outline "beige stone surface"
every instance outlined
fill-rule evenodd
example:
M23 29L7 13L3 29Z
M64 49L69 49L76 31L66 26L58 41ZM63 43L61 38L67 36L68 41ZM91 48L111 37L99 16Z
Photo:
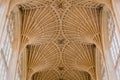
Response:
M10 0L8 11L8 13L13 15L14 17L14 13L19 13L15 16L20 16L15 19L16 23L15 27L21 26L20 27L20 33L16 39L18 42L18 38L20 40L19 45L19 55L23 54L27 54L26 59L22 60L25 61L24 65L23 65L26 70L22 70L23 72L21 73L26 74L22 80L102 80L97 78L101 77L100 76L100 66L98 71L99 62L96 66L96 61L100 61L96 59L96 54L97 54L96 50L98 50L100 55L104 58L105 58L104 51L105 53L104 48L109 46L107 46L103 47L103 40L102 31L104 26L102 24L103 7L105 6L111 11L112 15L114 15L114 11L112 12L113 8L112 5L111 0ZM27 52L23 51L27 50ZM107 36L106 39L108 39ZM17 27L16 30L18 29ZM24 66L27 65L26 67Z

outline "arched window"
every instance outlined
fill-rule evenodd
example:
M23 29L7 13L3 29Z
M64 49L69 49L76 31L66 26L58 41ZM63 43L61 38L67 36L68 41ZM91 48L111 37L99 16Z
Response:
M1 45L0 48L0 80L6 80L6 76L9 66L10 60L13 52L13 48L14 34L13 36L14 30L14 25L13 27L14 23L12 20L13 19L11 19L7 21L7 25L5 25L5 27L3 31L3 36L2 34L0 45Z
M107 74L110 79L120 80L120 72L119 67L120 69L120 63L119 65L120 61L120 35L119 31L118 26L115 22L114 17L116 16L112 16L112 14L110 10L105 6L104 8L103 6L102 17L102 27L103 25L102 30L102 32L103 36L102 34L103 39L102 37L103 41L104 53L106 64L107 70Z
M118 57L120 49L120 38L118 30L115 25L113 20L112 17L111 17L109 21L109 26L108 27L114 29L113 32L109 31L109 34L113 33L112 34L112 35L113 36L109 35L111 37L110 40L111 41L110 50L113 60L114 64L116 64ZM114 27L115 28L113 28L113 27Z
M110 47L110 51L109 51L111 54L113 60L114 66L114 67L118 80L120 80L120 63L119 65L120 61L119 62L120 58L120 35L117 27L114 23L112 16L110 16L108 22L108 24L109 30L108 28L109 34L110 40L111 42ZM112 31L110 30L109 29L112 29ZM111 34L112 34L112 35L111 36Z

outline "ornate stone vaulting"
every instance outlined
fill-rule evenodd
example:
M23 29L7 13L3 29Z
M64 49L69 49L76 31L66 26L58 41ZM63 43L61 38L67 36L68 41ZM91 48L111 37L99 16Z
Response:
M101 31L100 24L102 5L97 2L93 1L81 0L82 1L74 0L41 0L39 1L30 1L23 3L17 4L17 5L21 11L22 17L21 38L21 49L22 51L25 46L27 46L28 54L28 79L37 80L96 80L95 63L95 49L98 48L102 53L101 38Z
M20 26L19 27L19 29L15 28L15 35L20 37L15 38L16 42L15 43L20 39L19 47L18 49L19 57L18 62L20 62L21 60L20 70L22 74L20 77L22 76L22 80L98 80L97 74L98 75L100 74L97 66L99 66L96 61L98 57L100 58L99 61L103 59L104 63L105 58L103 44L103 39L102 32L105 31L103 27L103 23L106 21L102 21L103 19L103 13L105 14L104 10L103 12L103 8L107 3L107 6L111 6L110 0L13 0L11 1L10 2L10 16L12 16L13 24L16 27ZM17 46L14 44L13 46L16 51L17 47ZM10 76L11 75L9 70L8 76L9 75ZM106 62L104 65L106 70ZM17 32L20 33L18 36ZM104 6L102 2L106 3L104 4ZM106 75L109 76L109 74ZM103 79L98 79L101 80ZM99 52L99 56L98 55Z

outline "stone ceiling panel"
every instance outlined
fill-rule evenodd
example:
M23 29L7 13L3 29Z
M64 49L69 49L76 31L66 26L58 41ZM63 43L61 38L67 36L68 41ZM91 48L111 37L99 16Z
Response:
M81 70L85 70L91 74L95 77L95 51L96 47L102 48L101 47L101 35L100 20L100 16L101 4L95 1L89 0L33 0L35 1L30 1L19 3L17 5L21 11L22 15L22 19L21 36L21 47L26 47L27 45L28 55L28 66L29 72L35 71L34 72L33 80L72 80L91 80L90 75L87 74L89 73L81 72L80 73L80 68ZM56 69L57 68L61 69L60 70L60 71ZM73 71L76 70L78 71ZM37 72L39 73L34 73Z

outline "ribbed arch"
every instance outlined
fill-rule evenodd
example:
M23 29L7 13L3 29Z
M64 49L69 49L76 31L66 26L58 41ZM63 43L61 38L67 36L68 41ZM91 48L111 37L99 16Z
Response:
M67 80L72 80L70 79L75 80L91 80L91 77L88 72L82 71L78 71L75 70L71 71L67 71L65 75L64 73L64 79Z
M95 55L94 57L95 53L95 46L93 45L81 44L77 42L73 42L68 45L66 47L63 53L63 59L65 63L66 64L71 66L69 67L73 66L72 67L78 66L82 66L83 65L87 67L92 66L96 65L95 64Z
M96 79L95 71L95 51L96 47L100 49L102 48L101 45L101 37L100 18L100 14L101 4L96 1L86 0L79 0L81 1L75 0L65 0L67 1L61 0L33 0L35 1L28 0L17 4L17 5L20 9L22 14L22 18L21 37L21 48L25 48L27 45L28 57L28 66L27 64L28 70L28 76L30 80L32 74L33 76L33 80L59 80L63 78L63 80L72 80L70 79L77 80L90 80L90 75L92 75L91 77L95 77ZM81 72L80 72L80 70L83 70L87 72ZM63 68L63 70L57 69L59 68ZM61 61L62 65L59 65ZM87 74L88 71L90 74L89 76L88 72ZM53 70L56 69L56 71ZM58 14L61 13L63 14Z
M23 21L22 25L23 24L21 28L21 44L25 44L24 45L29 43L30 44L38 44L47 43L47 42L52 40L54 37L55 39L55 37L57 33L59 28L58 25L59 27L59 21L58 23L57 17L50 7L47 7L43 6L41 7L40 7L36 9L26 9L22 8L22 11L21 9L23 16Z
M74 71L76 70L71 71L67 71L63 74L62 75L61 77L55 70L50 70L52 71L37 72L32 76L32 80L91 80L91 77L89 73L82 71Z
M32 80L59 80L59 76L57 72L54 70L50 71L39 72L35 73L32 77Z
M96 34L100 34L100 25L98 24L101 24L97 21L99 21L99 9L94 8L78 7L73 6L69 8L71 9L67 11L65 17L64 15L63 24L63 28L64 34L69 38L67 39L73 40L73 39L82 41L83 42L88 42L92 43L94 42L93 40L93 36Z
M31 45L27 46L28 50L28 67L30 67L31 68L32 67L35 71L36 69L36 71L50 68L55 66L57 63L59 59L59 53L56 47L50 43L51 44L37 45Z

